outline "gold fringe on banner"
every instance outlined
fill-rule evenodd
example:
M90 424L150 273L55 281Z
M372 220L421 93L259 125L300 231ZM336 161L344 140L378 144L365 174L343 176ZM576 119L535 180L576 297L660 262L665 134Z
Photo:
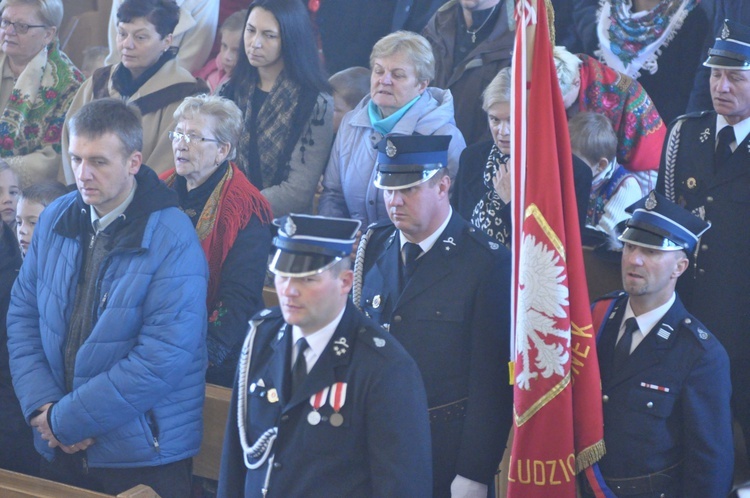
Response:
M552 47L555 47L556 34L554 25L555 15L551 0L545 0L545 5L547 13L549 34Z
M576 473L579 473L592 465L601 459L606 453L605 442L602 440L581 451L576 457Z

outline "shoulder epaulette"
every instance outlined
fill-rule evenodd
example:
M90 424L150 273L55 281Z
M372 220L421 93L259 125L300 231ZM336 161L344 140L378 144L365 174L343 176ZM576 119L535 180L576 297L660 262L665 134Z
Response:
M481 247L488 249L492 252L495 253L499 252L503 246L503 245L482 231L473 226L469 226L466 230L470 238L479 243Z
M380 220L373 223L369 224L366 230L366 231L375 230L391 226L393 226L393 224L391 220L387 218L386 219Z
M713 111L709 110L702 111L697 111L681 115L673 119L674 120L668 124L671 126L678 121L688 119L699 118Z
M251 321L262 321L268 319L281 317L282 315L281 311L279 307L274 307L272 308L266 308L256 313L251 319Z
M707 346L708 342L714 340L715 338L701 322L694 317L690 316L686 317L680 322L680 326L690 330L692 334L704 348Z
M358 330L358 337L357 342L366 345L384 355L389 348L388 343L394 340L382 331L384 330L372 326L362 325Z

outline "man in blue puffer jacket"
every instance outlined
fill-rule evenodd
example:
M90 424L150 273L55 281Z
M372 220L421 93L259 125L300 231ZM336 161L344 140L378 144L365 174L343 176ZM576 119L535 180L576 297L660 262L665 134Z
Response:
M41 474L47 478L115 495L140 483L149 485L162 497L188 497L192 458L199 450L202 431L202 412L207 355L205 347L207 264L189 218L179 210L176 194L161 183L151 169L141 163L142 130L138 111L115 99L100 99L87 104L70 119L70 152L78 191L56 200L42 214L23 267L12 291L8 320L8 342L12 379L25 417L35 429L35 446L42 455Z

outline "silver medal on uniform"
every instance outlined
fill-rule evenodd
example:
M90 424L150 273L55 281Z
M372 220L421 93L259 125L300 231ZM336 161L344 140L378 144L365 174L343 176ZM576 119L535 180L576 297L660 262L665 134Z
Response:
M319 424L321 420L321 416L319 412L315 411L311 411L307 416L307 420L309 424L314 426Z
M310 397L309 402L312 407L313 411L308 413L307 420L309 424L314 426L319 424L322 418L319 412L320 407L324 404L327 397L330 388L327 387L315 394Z

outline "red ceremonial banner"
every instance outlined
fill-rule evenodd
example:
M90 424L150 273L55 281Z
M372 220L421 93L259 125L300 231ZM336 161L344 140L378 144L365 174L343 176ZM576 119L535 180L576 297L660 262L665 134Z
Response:
M509 469L508 497L526 498L543 497L576 497L576 474L595 463L604 453L600 378L580 239L567 120L555 69L544 4L540 2L535 11L528 3L518 6L516 47L513 64L512 144L514 295L514 437ZM531 28L528 41L526 27L535 24L537 29ZM530 42L534 53L526 53Z

